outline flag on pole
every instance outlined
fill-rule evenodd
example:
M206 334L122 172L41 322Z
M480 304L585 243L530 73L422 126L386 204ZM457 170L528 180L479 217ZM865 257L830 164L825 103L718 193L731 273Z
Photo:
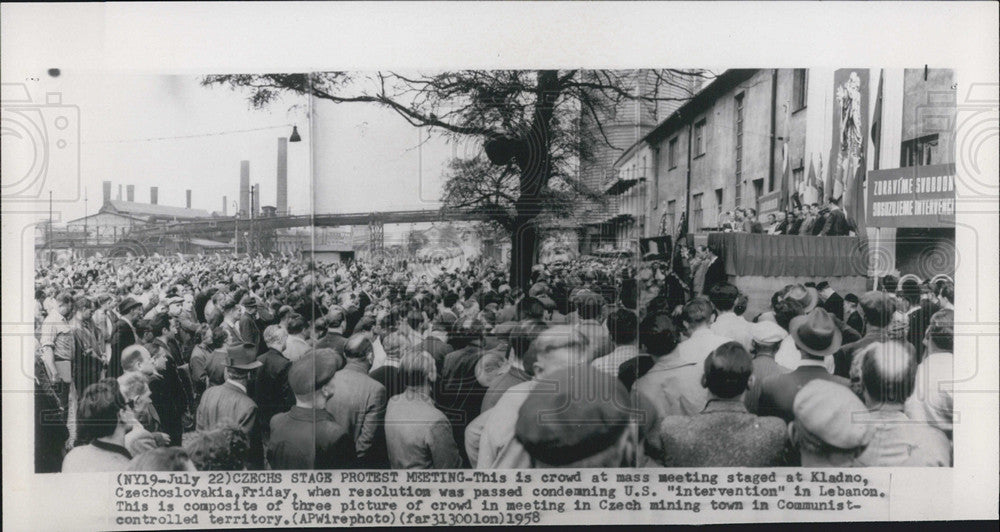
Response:
M875 108L873 114L870 136L873 147L873 169L877 171L880 167L880 152L882 119L883 93L884 70L880 70L880 74L876 97Z
M793 182L790 175L789 136L788 130L789 126L789 106L787 101L784 105L785 117L784 129L782 139L782 170L780 192L780 210L788 210L790 206L790 197L794 198L796 195L797 184Z

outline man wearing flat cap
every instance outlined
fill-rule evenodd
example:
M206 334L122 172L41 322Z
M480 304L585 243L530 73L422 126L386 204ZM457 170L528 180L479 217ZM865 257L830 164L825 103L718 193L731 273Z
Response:
M240 301L242 312L239 318L238 325L239 336L244 343L252 343L255 347L256 351L256 355L260 355L267 351L267 347L264 342L257 314L258 301L256 297L250 294L246 294Z
M798 450L802 467L859 467L858 457L867 447L873 436L873 425L855 422L855 416L865 413L867 409L860 399L845 387L822 379L818 379L807 383L796 396L793 405L794 420L789 425L789 437L794 447Z
M333 416L325 410L325 403L335 390L331 382L336 372L345 366L343 357L332 349L320 348L311 351L293 363L288 373L288 380L297 402L288 412L278 414L271 419L271 437L268 445L267 458L272 469L347 469L355 466L355 444L348 431L334 420Z
M250 468L263 469L263 455L261 430L258 413L258 406L248 393L248 386L252 371L260 367L261 363L253 358L254 354L252 345L246 345L247 357L235 357L231 350L225 370L225 380L224 384L208 388L202 397L197 410L196 427L199 431L212 430L227 420L240 428L248 437L250 441L248 464Z
M789 326L789 332L802 358L798 367L790 373L770 377L763 382L758 408L759 415L777 416L788 422L794 418L793 407L794 399L799 390L809 382L816 379L822 379L846 386L850 384L849 380L831 374L824 365L824 358L834 353L841 346L842 336L832 317L823 308L814 308L809 314L792 319Z
M773 375L778 375L787 373L792 370L779 364L775 361L775 355L781 343L789 334L774 321L762 321L751 325L750 330L752 341L753 371L744 400L746 406L749 412L756 414L763 381Z
M636 451L635 431L630 418L628 391L616 378L596 370L588 364L578 364L556 370L532 389L519 409L515 429L515 438L530 457L530 468L600 468L635 467Z

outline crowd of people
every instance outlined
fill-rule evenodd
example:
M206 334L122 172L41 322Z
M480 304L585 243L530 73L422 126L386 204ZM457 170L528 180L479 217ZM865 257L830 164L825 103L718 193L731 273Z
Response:
M318 264L287 258L243 257L155 257L85 260L36 270L36 470L41 473L126 470L355 469L703 466L949 466L951 462L951 391L938 385L952 379L953 287L950 279L883 278L875 292L841 297L828 282L787 286L774 294L766 311L749 318L747 297L724 278L708 272L716 262L710 251L688 252L686 274L621 260L588 258L534 268L526 290L510 285L497 264L477 259L455 269L403 263Z
M844 212L840 204L840 200L831 198L823 205L816 202L809 204L795 205L788 210L767 214L764 220L759 219L757 211L752 208L738 208L734 212L726 211L722 216L719 225L719 230L726 232L762 233L776 235L839 236L846 236L856 232L856 228Z

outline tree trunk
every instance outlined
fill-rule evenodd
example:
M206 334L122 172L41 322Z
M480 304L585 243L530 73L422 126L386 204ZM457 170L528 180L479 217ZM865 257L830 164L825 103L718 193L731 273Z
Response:
M539 235L537 225L531 220L527 220L514 228L511 232L511 257L509 269L511 287L520 287L526 294L530 286L530 274L534 264Z

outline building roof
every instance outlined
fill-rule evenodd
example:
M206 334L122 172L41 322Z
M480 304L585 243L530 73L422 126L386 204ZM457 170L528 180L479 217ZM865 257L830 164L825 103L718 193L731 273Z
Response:
M67 221L66 224L71 224L96 217L102 215L108 215L115 216L141 222L145 220L144 219L133 216L119 212L105 211L100 211L100 212L75 219Z
M105 212L113 212L119 214L124 214L143 217L189 219L210 218L211 214L207 211L199 209L190 209L165 205L141 203L118 200L108 200L100 211Z

